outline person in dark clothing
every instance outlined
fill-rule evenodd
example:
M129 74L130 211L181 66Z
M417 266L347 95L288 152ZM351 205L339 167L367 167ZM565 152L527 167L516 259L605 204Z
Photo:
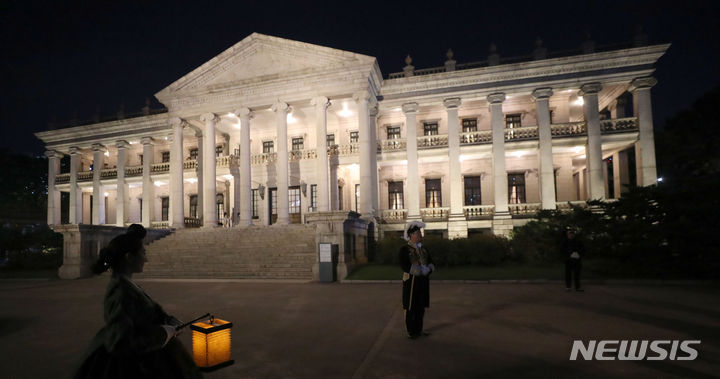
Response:
M580 281L580 276L582 265L582 258L585 253L585 248L582 242L576 238L576 233L572 230L566 230L566 237L563 242L561 249L565 259L565 282L567 291L572 291L571 282L574 286L575 290L580 292L584 291L581 286Z
M198 378L202 377L189 354L175 337L177 333L175 327L182 324L178 319L169 315L136 284L131 280L132 274L142 272L146 260L143 242L146 232L142 225L132 224L125 234L115 237L101 252L98 260L93 267L93 272L98 275L112 268L112 275L107 287L104 302L104 313L105 325L96 335L90 343L80 367L75 374L74 378Z
M405 311L405 320L408 338L415 339L421 336L426 336L430 334L423 331L423 323L425 308L429 308L429 276L435 269L428 251L422 245L422 234L421 230L425 225L421 222L414 221L407 226L405 232L405 239L409 242L399 249L399 259L403 274L402 304Z

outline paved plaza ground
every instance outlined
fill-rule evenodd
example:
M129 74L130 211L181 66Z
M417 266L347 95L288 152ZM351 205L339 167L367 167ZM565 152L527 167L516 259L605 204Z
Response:
M608 378L716 377L720 371L720 303L717 286L685 285L589 285L585 293L566 292L557 284L514 284L432 283L430 309L426 315L426 329L433 335L413 341L405 337L398 283L349 284L207 281L159 281L143 280L138 283L170 313L184 320L209 311L232 322L234 365L205 375L209 378L385 378L589 377ZM102 325L102 299L108 276L79 280L0 280L0 378L69 378L88 342ZM573 339L701 340L696 361L568 361ZM186 347L191 348L189 332L179 336Z

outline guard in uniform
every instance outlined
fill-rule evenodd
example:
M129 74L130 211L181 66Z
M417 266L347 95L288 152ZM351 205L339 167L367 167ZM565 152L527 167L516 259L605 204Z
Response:
M426 224L413 220L405 229L405 239L409 242L400 248L399 255L399 260L403 273L403 282L402 301L405 312L405 320L408 338L415 339L429 334L423 331L423 321L425 308L429 307L429 276L435 269L429 253L426 248L422 246L422 229Z

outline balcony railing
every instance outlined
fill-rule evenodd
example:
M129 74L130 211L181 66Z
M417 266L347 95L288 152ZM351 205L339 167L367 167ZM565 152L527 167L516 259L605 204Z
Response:
M524 140L538 139L538 126L528 126L524 127L505 129L505 142Z
M563 212L571 211L573 206L584 208L587 207L587 202L583 200L582 200L577 201L557 202L556 205L557 210L559 210Z
M289 151L289 160L292 161L297 161L305 159L313 159L317 158L316 149L308 149L306 150L293 150Z
M128 177L142 176L143 172L143 166L139 165L141 166L132 166L126 167L125 172L125 176Z
M277 153L265 153L261 154L251 155L251 164L254 165L262 165L270 163L274 163L277 159Z
M115 168L111 169L107 169L101 170L100 175L101 179L109 179L116 178L117 176L117 169Z
M152 221L150 224L151 229L152 228L159 229L169 229L170 227L170 221Z
M447 220L449 213L449 207L441 207L437 208L420 208L420 214L423 221L442 221Z
M551 133L552 137L562 137L584 135L586 134L586 126L584 121L576 122L557 124L551 124Z
M197 169L198 163L198 161L196 160L188 160L184 162L183 163L183 169L187 170L188 169L192 170Z
M494 212L494 205L474 205L472 206L464 206L463 209L465 216L466 220L474 220L491 218Z
M64 173L66 174L57 174L55 178L55 184L60 184L69 183L70 179L70 174L68 173Z
M382 210L382 218L384 222L391 223L403 223L407 216L407 209L392 209L388 210Z
M169 172L170 167L170 163L169 162L166 162L162 163L155 163L150 165L150 172L153 173L160 173Z
M233 154L228 156L221 156L216 159L216 167L223 167L225 168L230 167L233 162L236 158Z
M440 147L448 147L448 135L435 135L423 136L417 137L417 148L422 149Z
M85 181L92 181L93 179L93 171L86 171L84 172L78 172L77 176L77 180L78 182Z
M523 203L521 204L509 204L508 206L510 214L514 216L531 216L536 214L541 208L541 203Z
M406 151L406 139L390 139L388 140L381 140L379 143L381 152Z
M638 128L638 122L637 118L631 117L633 118L625 118L606 120L601 120L601 132L606 134L609 133L622 132L630 130L634 130Z
M481 131L464 132L460 134L460 145L467 145L487 143L492 143L492 130L479 130Z

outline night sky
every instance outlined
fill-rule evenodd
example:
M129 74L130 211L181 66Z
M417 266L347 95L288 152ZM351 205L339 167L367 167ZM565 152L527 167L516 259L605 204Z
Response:
M180 1L14 1L0 0L0 50L1 128L0 147L23 153L38 154L43 152L43 145L32 133L48 129L48 122L67 124L71 119L90 120L96 112L103 116L114 115L122 103L126 113L138 112L147 98L254 32L326 46L377 57L383 76L403 70L405 54L411 54L416 69L442 66L447 48L453 48L458 63L486 60L490 42L495 42L502 57L528 55L533 51L535 38L540 36L550 52L578 48L588 31L598 46L631 41L636 25L642 25L651 43L673 43L667 54L660 59L655 75L659 82L653 90L653 103L656 128L661 128L666 118L687 107L697 98L720 82L720 1L577 1L565 2L539 1L524 2L498 1L412 1L377 3L339 0L325 3L310 1L284 3L277 1L198 1L185 3ZM154 99L153 106L161 107Z

